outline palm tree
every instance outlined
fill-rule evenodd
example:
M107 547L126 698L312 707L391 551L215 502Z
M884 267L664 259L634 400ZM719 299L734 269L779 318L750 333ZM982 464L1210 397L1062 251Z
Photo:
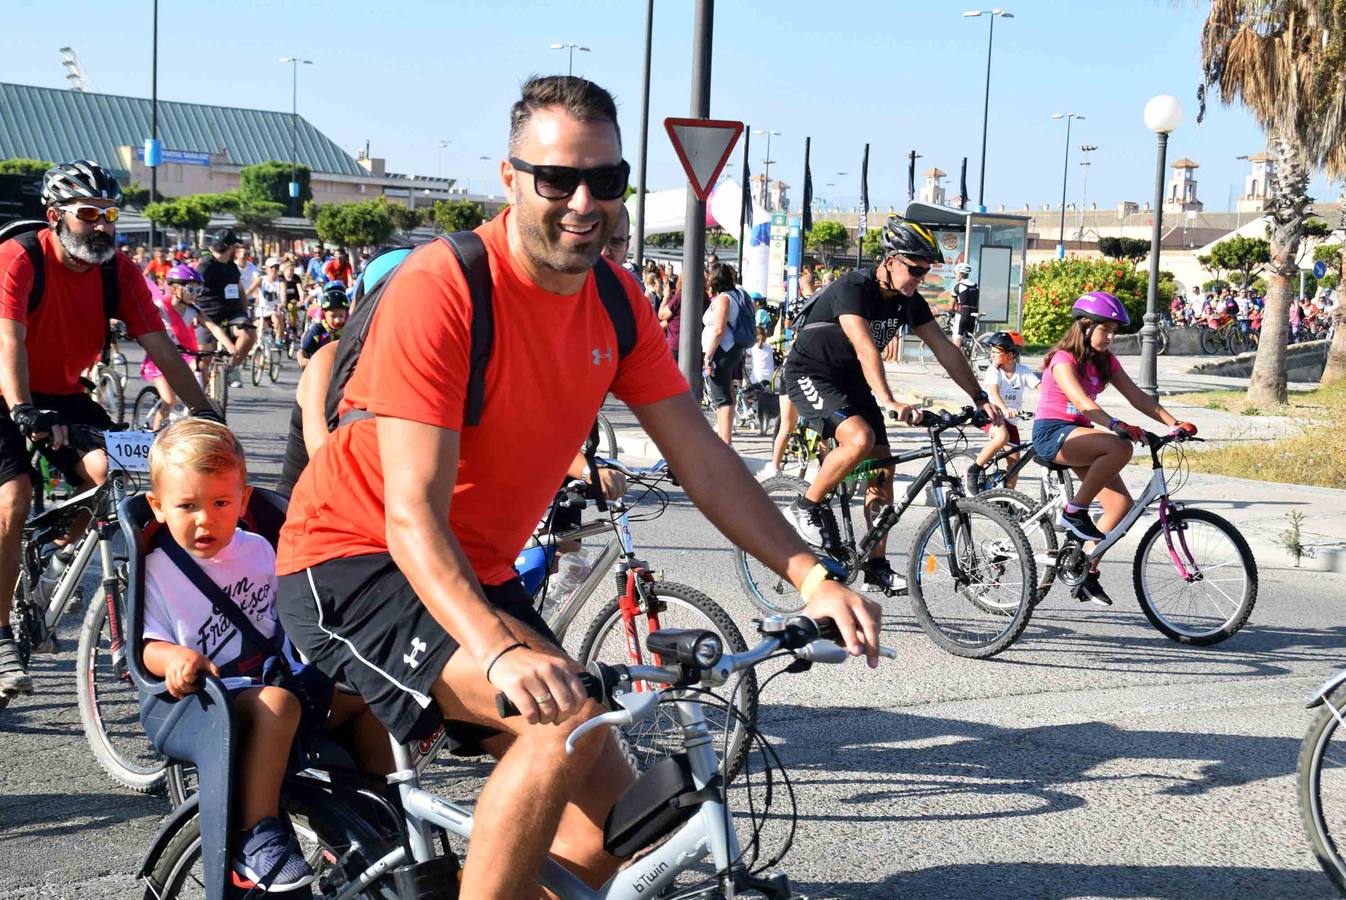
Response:
M1328 352L1325 368L1320 380L1320 387L1346 382L1346 302L1342 301L1346 293L1346 285L1340 281L1336 287L1337 307L1334 314L1336 326L1334 336ZM1339 209L1337 229L1346 235L1346 179L1344 179L1338 199ZM1338 266L1338 274L1346 270L1346 240L1342 241L1342 264ZM1346 156L1346 148L1341 152Z
M1205 88L1214 87L1223 104L1238 102L1250 110L1263 129L1276 164L1268 185L1271 255L1263 330L1248 390L1249 402L1265 405L1286 401L1286 351L1289 333L1288 313L1300 244L1311 205L1306 189L1311 170L1326 166L1329 176L1344 174L1346 157L1341 145L1346 138L1346 7L1337 0L1213 0L1202 34L1201 118L1204 114Z

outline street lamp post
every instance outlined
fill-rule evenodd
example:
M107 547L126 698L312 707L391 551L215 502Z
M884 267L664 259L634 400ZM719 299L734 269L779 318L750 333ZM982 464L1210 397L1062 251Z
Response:
M643 86L641 116L641 131L638 158L639 175L636 190L635 243L635 265L638 272L643 272L645 232L645 198L647 182L648 139L652 50L652 33L654 6L654 0L647 0L645 23L645 37L643 71ZM742 248L740 239L740 257Z
M1087 182L1090 164L1089 154L1098 149L1097 145L1086 145L1079 147L1085 159L1080 164L1083 168L1082 195L1079 213L1079 228L1076 240L1082 241L1084 234L1084 212L1087 201Z
M1235 206L1236 216L1236 232L1241 226L1241 209L1238 205L1236 196ZM1241 161L1248 161L1250 156L1245 154L1236 156L1235 159Z
M1143 118L1146 126L1157 134L1158 146L1155 187L1155 198L1149 268L1149 278L1143 327L1140 332L1141 360L1139 387L1153 398L1158 399L1157 370L1158 302L1158 288L1161 247L1164 181L1168 135L1182 123L1183 109L1178 99L1170 95L1160 95L1151 99L1144 108Z
M994 24L996 18L1013 18L1013 14L999 8L985 11L979 10L970 10L963 13L964 17L979 17L986 14L989 18L985 88L978 200L978 212L985 212L984 191L986 163L987 129L988 120L990 79Z
M442 139L437 142L437 177L444 178L444 153L453 141L446 139Z
M1065 142L1065 157L1063 163L1063 181L1061 201L1060 228L1058 250L1058 258L1064 258L1065 254L1064 238L1065 228L1066 196L1068 177L1068 166L1070 142L1070 136L1072 121L1076 119L1083 120L1084 116L1072 112L1063 114L1059 113L1052 113L1052 119L1064 119L1067 123Z
M158 4L158 0L154 0L152 7L152 77L151 120L151 144L154 151L158 152L157 112ZM150 167L150 186L149 203L157 203L157 175L158 159L150 159L147 153L145 162ZM152 249L158 247L158 237L156 225L150 221L150 245Z
M770 147L772 136L781 136L782 132L765 129L756 129L753 133L766 136L767 145L766 152L766 157L763 161L764 167L763 177L764 181L763 208L769 212L773 209L770 200L770 191L769 168L774 161L771 157Z
M581 46L573 42L566 43L552 43L549 48L555 50L559 50L563 49L568 50L568 75L573 75L573 55L576 49L582 52L590 52L590 48L585 46Z
M297 141L297 77L298 65L303 64L312 65L314 61L293 57L284 57L279 60L282 64L290 64L292 68L292 108L291 131L291 176L288 188L290 200L290 212L292 216L298 215L297 204L299 193L296 171Z

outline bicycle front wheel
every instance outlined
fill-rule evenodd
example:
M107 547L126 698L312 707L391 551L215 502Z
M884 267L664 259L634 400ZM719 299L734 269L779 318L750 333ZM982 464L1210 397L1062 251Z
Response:
M732 700L739 716L706 704L704 710L710 735L714 738L722 769L730 782L740 772L747 755L747 734L757 721L758 687L753 669L735 675L719 693L726 702ZM690 587L670 582L655 582L648 586L657 604L657 627L707 629L719 635L726 653L742 653L748 649L739 630L727 613L706 595ZM586 634L577 660L583 665L598 661L613 665L652 664L655 658L644 649L651 625L648 612L638 612L630 624L641 655L633 655L619 601L613 600L601 609ZM652 718L614 731L625 756L638 774L662 759L683 750L683 732L673 713L673 707L666 702ZM693 700L702 699L697 693L665 692L665 700L683 696Z
M1166 532L1164 520L1154 522L1141 539L1133 564L1133 581L1141 608L1154 627L1176 642L1206 646L1218 643L1234 635L1247 621L1256 602L1258 575L1252 553L1242 535L1227 520L1206 510L1190 508L1169 512Z
M139 720L139 694L127 671L124 659L125 645L120 646L114 655L108 620L108 604L104 598L90 603L80 632L76 668L79 713L86 737L95 758L106 773L123 786L138 793L148 793L158 789L164 780L165 760L148 741Z
M258 346L250 356L248 363L251 381L254 387L260 386L263 372L266 366L263 347Z
M140 390L133 405L131 425L134 429L149 431L153 429L153 418L155 410L160 402L160 394L154 386L146 386Z
M1337 836L1346 835L1346 736L1341 735L1340 718L1346 711L1346 685L1341 685L1331 692L1317 712L1302 745L1297 768L1297 789L1301 819L1313 850L1323 870L1341 892L1346 893L1346 864L1336 840Z
M1204 327L1200 329L1199 340L1201 352L1206 355L1212 355L1219 351L1221 343L1217 332L1213 329Z
M606 416L599 414L596 419L599 440L598 453L605 458L612 459L617 459L619 450L614 428Z
M1055 529L1047 514L1028 521L1042 506L1027 495L1013 489L1001 488L983 492L977 496L978 500L1000 510L1022 530L1031 547L1038 574L1036 597L1038 603L1047 594L1054 583L1056 562L1059 544Z
M804 602L792 583L786 578L771 570L740 548L735 547L735 568L742 586L749 599L767 615L795 613L804 607ZM788 516L788 510L808 488L807 482L788 475L776 475L762 482L761 486L783 517Z
M268 377L273 384L278 381L281 369L281 360L279 351L272 345L268 345L266 354L268 363L268 367L267 371Z
M95 395L99 403L108 414L114 423L119 424L123 423L125 419L125 395L124 388L121 382L111 370L105 368L99 376L95 389Z
M908 585L917 621L936 645L955 655L972 658L989 658L1008 648L1025 629L1036 599L1036 572L1032 550L1022 531L1002 512L977 500L957 499L932 512L918 530L908 559Z

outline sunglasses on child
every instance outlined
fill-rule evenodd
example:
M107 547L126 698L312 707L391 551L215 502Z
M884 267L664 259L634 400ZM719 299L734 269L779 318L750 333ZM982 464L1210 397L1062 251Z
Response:
M101 217L110 223L115 223L121 214L119 208L114 206L105 208L92 205L62 206L64 211L73 215L82 222L94 223Z
M573 195L582 181L587 185L590 193L596 201L609 201L621 198L629 184L630 164L623 160L619 164L587 168L552 165L534 165L511 155L508 160L515 169L532 175L536 193L546 200L558 200L567 199Z

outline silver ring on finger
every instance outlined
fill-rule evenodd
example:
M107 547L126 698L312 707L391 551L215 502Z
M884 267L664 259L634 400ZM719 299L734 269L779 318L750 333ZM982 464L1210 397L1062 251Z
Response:
M553 697L549 694L542 695L533 697L534 701L539 704L551 703L554 702Z

